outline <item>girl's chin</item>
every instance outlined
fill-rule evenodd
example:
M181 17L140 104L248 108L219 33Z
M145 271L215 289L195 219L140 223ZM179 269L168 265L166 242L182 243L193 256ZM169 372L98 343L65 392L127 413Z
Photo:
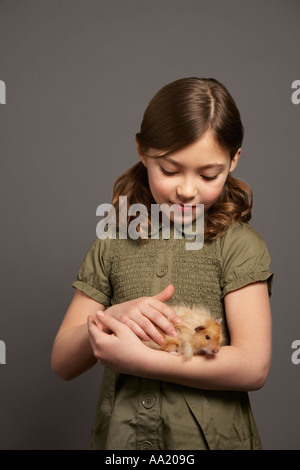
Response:
M175 225L177 224L181 226L186 225L184 226L191 224L196 218L197 217L192 214L188 214L184 213L186 214L175 216L174 215L171 219L172 221Z

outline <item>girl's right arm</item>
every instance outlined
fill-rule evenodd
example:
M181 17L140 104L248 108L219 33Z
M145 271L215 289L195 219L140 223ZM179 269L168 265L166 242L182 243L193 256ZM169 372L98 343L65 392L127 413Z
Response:
M87 370L94 365L96 361L91 346L87 326L87 316L95 317L96 311L105 310L105 306L99 303L77 289L68 309L54 341L51 359L51 366L54 372L63 379L68 380L76 377Z
M54 341L51 360L51 366L54 372L62 378L68 380L76 377L90 368L97 362L90 343L90 337L88 331L87 321L88 317L92 317L96 319L96 312L100 310L104 311L106 307L80 291L76 289L74 297L68 309ZM170 307L165 303L173 294L174 290L174 286L170 285L156 295L151 297L143 297L108 307L107 311L110 315L126 325L141 339L147 340L151 338L158 343L162 343L164 338L155 327L154 324L158 326L169 335L175 335L177 334L172 323L180 320Z

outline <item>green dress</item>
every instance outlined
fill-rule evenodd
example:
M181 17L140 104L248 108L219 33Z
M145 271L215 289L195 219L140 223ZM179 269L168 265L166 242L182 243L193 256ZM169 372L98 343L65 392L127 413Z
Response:
M95 239L80 267L76 280L72 285L95 300L107 306L145 296L153 296L170 284L174 284L175 292L167 304L207 305L215 318L223 318L223 332L226 345L231 343L224 310L224 295L253 282L267 280L270 295L273 275L270 269L270 257L263 238L248 224L238 222L232 225L226 234L213 241L205 242L200 250L186 250L186 238L176 238L172 229L170 239L149 239L144 241L128 239ZM105 367L89 449L124 450L151 449L155 450L246 449L261 449L261 443L251 409L247 392L202 390L161 381L117 373Z

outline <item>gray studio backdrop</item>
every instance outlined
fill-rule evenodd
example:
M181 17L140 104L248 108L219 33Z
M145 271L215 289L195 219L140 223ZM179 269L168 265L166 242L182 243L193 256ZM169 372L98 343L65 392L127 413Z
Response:
M53 340L73 294L72 283L82 260L96 233L96 207L110 201L112 184L118 175L137 161L134 139L144 110L153 94L166 83L185 76L215 77L226 85L237 101L246 130L241 160L234 174L251 184L255 196L253 226L264 236L272 256L272 268L275 272L274 291L271 299L274 329L272 369L264 389L249 395L265 449L300 449L299 418L300 366L292 361L292 343L300 338L300 325L298 301L299 281L299 138L300 104L292 101L292 83L300 79L299 60L299 0L229 0L225 1L179 0L109 0L1 0L0 5L0 79L6 86L0 109L1 183L1 300L0 339L6 351L6 364L0 364L0 449L85 449L88 443L102 371L99 365L73 381L64 382L51 372L50 359Z

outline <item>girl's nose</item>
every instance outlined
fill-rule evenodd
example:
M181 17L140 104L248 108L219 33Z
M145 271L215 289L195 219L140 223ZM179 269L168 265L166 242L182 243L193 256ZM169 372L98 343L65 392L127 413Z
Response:
M195 185L191 180L186 180L177 186L177 193L178 197L183 201L181 202L187 202L192 201L195 197L197 193L197 189Z

